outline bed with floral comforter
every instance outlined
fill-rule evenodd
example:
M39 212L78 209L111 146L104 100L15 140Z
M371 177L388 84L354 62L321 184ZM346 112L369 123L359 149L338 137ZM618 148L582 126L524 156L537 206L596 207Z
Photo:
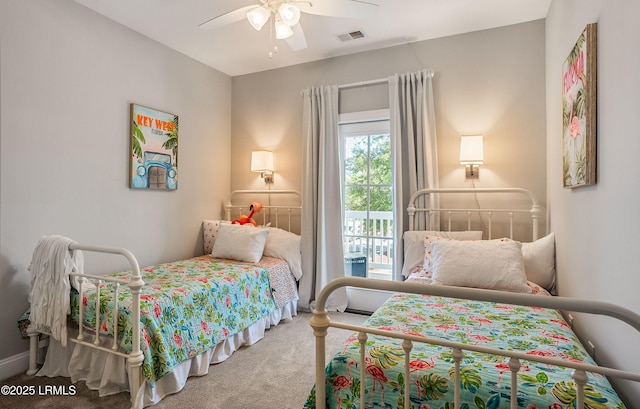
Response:
M368 319L364 326L422 336L430 336L470 344L482 345L575 361L594 363L559 312L545 309L412 294L395 294ZM420 409L453 408L453 361L451 348L415 343L410 358L410 379L404 379L404 355L400 340L370 335L366 344L366 408L402 408L404 404L404 383L409 382L412 408ZM508 358L466 351L461 366L462 408L502 408L511 405ZM575 408L576 393L570 370L524 360L518 375L518 407L529 409L552 409ZM327 408L360 408L360 344L355 333L346 339L343 347L326 366L326 392ZM606 378L597 374L590 374L585 393L585 408L625 408ZM315 387L308 398L304 408L315 408Z
M185 260L162 264L140 270L145 284L141 291L141 348L144 355L143 374L150 385L168 373L180 363L201 353L241 331L287 302L297 298L295 282L285 261L266 257L258 264L216 259L207 255ZM120 346L127 352L131 351L132 336L131 295L128 288L122 288L118 297L118 338ZM72 318L77 322L79 318L78 303L85 305L83 320L85 328L92 330L96 327L95 300L95 289L86 290L81 301L78 292L72 292ZM113 336L112 315L113 296L111 291L101 291L101 333ZM129 271L110 275L127 279Z

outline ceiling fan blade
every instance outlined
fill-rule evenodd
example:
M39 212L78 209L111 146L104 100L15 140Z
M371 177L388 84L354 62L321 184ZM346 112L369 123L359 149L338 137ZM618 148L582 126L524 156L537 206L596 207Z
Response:
M249 10L256 8L261 6L258 5L250 5L222 14L204 22L197 26L204 29L214 29L246 19L246 15Z
M298 51L307 48L306 37L305 39L304 33L300 24L299 23L291 27L294 34L290 37L286 39L288 44L293 51Z
M293 1L300 9L303 12L316 15L336 17L340 17L362 19L373 18L377 13L379 5L368 1L360 0L334 0L308 1L300 0L298 1Z

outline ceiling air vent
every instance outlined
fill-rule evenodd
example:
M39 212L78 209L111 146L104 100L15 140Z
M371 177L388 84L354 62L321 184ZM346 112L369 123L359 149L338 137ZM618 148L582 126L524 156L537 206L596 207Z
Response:
M344 42L348 41L353 40L364 38L366 37L365 33L360 30L350 32L346 33L337 35L337 37L340 41Z

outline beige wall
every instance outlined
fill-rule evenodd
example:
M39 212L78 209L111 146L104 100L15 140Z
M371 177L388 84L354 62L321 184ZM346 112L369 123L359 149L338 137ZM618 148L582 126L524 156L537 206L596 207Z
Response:
M29 275L27 269L34 248L41 235L61 234L83 243L130 248L142 266L202 254L201 219L220 216L222 199L229 189L231 92L230 77L194 61L70 1L0 1L0 146L0 201L0 360L27 351L28 343L20 338L15 322L28 307ZM141 191L128 189L129 106L132 102L179 114L179 188L175 192ZM104 259L98 267L87 254L87 269L108 271L126 266L123 259ZM23 356L14 363L20 372L25 361Z
M459 135L481 133L485 135L485 164L481 169L477 187L524 187L533 191L546 204L544 45L544 20L394 47L233 78L231 187L235 189L248 188L266 188L259 175L250 173L250 151L258 149L274 150L276 173L273 189L301 189L302 105L301 90L310 86L351 83L387 77L395 73L411 72L426 68L434 69L434 90L439 159L440 182L442 187L471 187L471 182L464 179L464 170L458 163ZM340 99L341 113L389 107L387 86L370 86L342 91Z
M557 263L560 295L614 302L640 314L640 279L637 254L638 236L640 229L640 191L637 187L636 172L637 155L640 150L638 103L640 80L637 74L640 63L640 27L636 19L640 14L640 3L634 0L611 1L599 0L553 0L546 22L547 132L547 180L551 225L557 236ZM561 66L586 24L598 22L598 51L597 80L598 84L597 145L598 166L597 185L570 190L562 188ZM603 363L614 363L630 369L640 367L640 336L625 325L614 324L610 319L580 316L577 322L577 331L584 341L591 340L596 346L596 358ZM632 408L637 406L640 387L620 382L614 382Z

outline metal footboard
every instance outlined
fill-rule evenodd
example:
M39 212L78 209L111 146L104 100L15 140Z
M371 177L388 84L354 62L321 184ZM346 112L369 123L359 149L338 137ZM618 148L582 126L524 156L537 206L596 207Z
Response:
M131 266L131 276L127 279L122 279L71 272L70 276L85 279L96 286L96 325L93 342L87 341L82 323L84 314L84 308L82 301L84 286L80 284L79 293L79 328L77 337L68 337L68 340L77 344L126 358L129 365L129 382L131 390L131 402L142 385L142 372L143 354L140 347L140 291L144 284L140 271L139 265L134 255L127 249L85 245L74 243L69 246L69 250L77 250L118 255L125 257ZM118 308L117 299L121 286L129 287L131 294L132 334L132 351L128 353L122 352L118 346ZM101 314L100 307L101 290L100 286L104 283L112 283L114 304L112 310L113 320L112 324L114 336L110 347L101 346L100 333L101 317L107 313ZM37 372L37 354L39 346L39 333L30 332L30 346L29 369L27 374L32 375Z
M409 379L409 358L414 342L427 343L452 348L454 361L454 408L459 409L461 405L460 374L460 364L466 351L473 351L501 356L509 358L509 370L511 374L511 408L517 408L518 381L516 375L521 367L521 360L533 361L573 369L573 378L577 386L577 408L584 408L584 388L588 380L588 372L640 382L640 374L613 368L568 361L542 356L531 355L520 352L448 341L430 337L424 337L333 322L329 319L325 306L329 295L338 288L347 286L389 291L439 296L563 310L609 316L621 320L640 332L640 316L632 311L616 305L603 302L562 297L548 297L481 289L420 284L407 282L394 282L354 277L345 277L333 280L323 288L317 300L317 306L310 321L316 340L316 409L324 409L326 404L325 373L325 338L329 327L345 329L357 332L361 347L361 379L365 379L364 366L364 359L368 334L372 334L402 339L405 356L404 379ZM365 382L361 382L360 391L360 409L365 407ZM411 407L411 399L405 399L403 406L407 409ZM409 382L405 382L405 396L409 396Z

